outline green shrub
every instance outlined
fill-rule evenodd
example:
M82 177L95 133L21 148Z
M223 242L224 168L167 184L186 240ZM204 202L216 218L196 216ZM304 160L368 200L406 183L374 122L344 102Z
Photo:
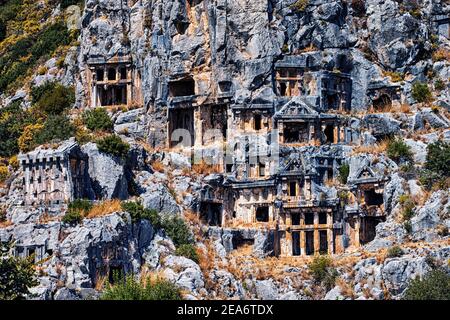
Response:
M0 41L2 41L7 35L7 23L11 20L17 16L20 11L22 2L22 0L10 0L8 1L0 1Z
M413 155L409 146L401 140L398 138L393 140L389 141L387 148L387 153L388 157L398 163L401 162L408 161L412 161L413 157Z
M190 244L193 243L193 236L188 225L186 223L181 217L177 216L167 216L162 219L162 227L165 231L168 236L172 239L176 247L186 244Z
M65 9L70 6L73 5L83 5L84 1L85 0L61 0L61 9Z
M450 277L445 271L437 269L439 270L433 270L426 274L422 280L418 278L411 280L408 287L405 291L403 299L406 300L450 300Z
M76 210L68 210L64 216L63 215L62 222L65 223L70 224L72 225L80 223L83 219L83 216L81 212Z
M181 294L179 288L174 284L166 280L160 279L155 280L147 279L144 281L138 281L131 275L127 275L124 280L118 279L114 285L108 285L101 297L102 300L181 300Z
M404 227L406 232L409 234L411 234L412 230L412 226L411 221L406 221L403 223L403 227Z
M440 91L444 90L446 86L444 81L441 79L437 79L434 84L435 90Z
M9 256L8 253L11 245L0 242L0 300L20 300L25 298L25 295L29 294L28 288L38 285L38 283L35 277L35 271L33 261L34 255L25 259Z
M350 170L349 164L345 163L339 167L339 178L341 182L342 183L346 185Z
M338 276L337 270L333 266L331 258L327 256L322 256L318 255L314 257L312 262L308 266L310 272L313 278L316 283L321 283L328 291L333 287Z
M394 246L390 248L389 248L386 254L386 257L390 258L399 257L403 255L404 253L402 249L398 246Z
M147 209L143 207L140 203L130 201L128 202L122 202L121 206L123 210L129 213L131 217L133 223L137 222L142 219L146 219L150 221L154 228L161 228L161 220L157 211L152 209Z
M39 131L34 139L35 144L39 145L51 142L58 142L66 140L73 136L75 133L75 128L66 115L49 115L44 124L43 129Z
M426 159L425 168L440 175L450 176L450 144L440 140L436 142L429 144L427 148L427 154Z
M35 122L34 115L27 111L22 110L20 106L21 101L14 101L14 102L5 107L0 109L0 157L9 157L19 152L18 138L22 135L24 127Z
M419 179L418 179L421 185L427 190L431 190L434 184L440 181L443 177L437 173L434 172L430 170L425 169L420 171L419 175Z
M0 183L5 181L9 176L9 172L8 167L2 164L0 164Z
M39 110L41 110L47 114L58 115L62 113L73 105L75 101L75 93L73 87L67 87L55 82L50 82L40 86L32 90L32 100L36 105Z
M107 112L104 108L96 108L92 110L86 110L82 116L83 122L89 130L94 131L109 131L113 129L113 123Z
M72 224L76 224L80 223L85 215L92 209L93 205L90 200L81 199L77 199L69 203L67 213L63 216L62 221L63 223Z
M444 189L448 188L448 182L450 175L450 144L442 141L438 141L428 145L427 149L427 153L425 165L425 169L421 170L419 177L419 181L425 189L430 190L434 187L440 189Z
M192 244L181 244L176 250L175 254L178 256L183 256L187 258L192 260L197 263L199 262L199 257L196 249L194 245Z
M121 138L114 134L112 135L106 136L106 137L97 141L97 145L100 152L103 152L118 157L123 158L127 156L130 147L128 143L123 142Z
M68 208L70 210L75 211L82 212L84 211L86 213L90 211L92 209L93 205L91 201L90 200L82 199L77 199L69 203Z
M47 58L60 46L68 45L72 40L65 23L61 21L47 27L36 35L31 35L25 38L19 40L15 43L7 48L2 54L0 58L0 93L2 92L27 74L29 70L35 67L41 57Z
M412 96L417 102L421 103L426 102L430 102L432 99L432 95L430 90L427 84L418 81L413 84L412 89Z
M402 215L403 221L408 221L413 217L414 213L414 209L416 205L409 195L403 195L399 197L399 202L402 207Z

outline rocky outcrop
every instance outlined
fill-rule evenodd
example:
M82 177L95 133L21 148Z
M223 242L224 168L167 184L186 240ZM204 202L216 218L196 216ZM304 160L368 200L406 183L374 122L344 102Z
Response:
M106 154L99 151L96 145L92 143L88 143L82 147L82 151L89 157L88 170L91 181L91 184L97 197L101 199L108 199L115 198L124 199L128 198L128 183L123 160Z

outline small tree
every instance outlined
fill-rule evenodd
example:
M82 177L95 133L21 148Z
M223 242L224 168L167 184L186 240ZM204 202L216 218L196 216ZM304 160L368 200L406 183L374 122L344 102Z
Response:
M328 290L329 290L333 287L338 276L338 272L333 266L331 258L327 256L323 255L318 255L314 257L312 262L308 266L311 274L315 282L320 283Z
M121 138L114 134L104 137L104 138L97 141L97 144L99 151L118 157L123 158L127 156L130 147L128 143L123 142Z
M345 163L339 167L339 178L341 182L341 183L346 184L347 182L350 170L349 164Z
M444 189L448 187L448 182L450 175L450 144L442 141L438 141L428 145L427 150L427 154L425 166L425 169L421 171L419 179L420 183L427 189L430 190L434 186L435 186L441 189Z
M168 236L172 239L176 247L186 244L190 244L193 243L193 236L188 225L186 223L181 217L177 216L167 216L162 219L162 227L165 231Z
M70 224L77 224L81 222L84 216L86 216L93 206L91 202L89 200L81 199L77 199L69 203L67 212L62 219L62 222Z
M411 151L411 149L404 141L399 138L389 141L387 148L387 154L389 158L393 159L396 163L407 161L412 161L413 159L413 155Z
M429 144L427 148L426 164L425 165L426 169L430 170L440 175L450 176L450 144L440 140L436 142Z
M196 249L194 245L192 244L182 244L177 248L175 253L179 256L183 256L187 258L192 260L197 263L199 262L199 257Z
M38 87L33 88L31 93L32 97L32 101L35 103L39 110L41 110L47 114L61 114L65 110L71 107L75 101L75 95L74 88L64 86L61 84L54 82L48 82Z
M35 274L33 262L33 256L25 259L9 256L8 252L11 246L1 243L0 246L0 300L13 300L24 299L29 292L28 288L35 286L38 284L35 278Z
M82 116L83 122L89 130L94 131L109 131L113 129L113 123L107 112L104 108L96 108L94 109L85 111Z
M411 281L408 287L405 291L403 299L406 300L450 300L450 277L444 270L436 269L438 270L433 270L426 274L423 279L416 278Z
M418 102L420 103L427 102L431 102L432 98L432 94L427 84L418 81L413 84L411 93L413 98Z
M403 251L399 246L394 246L390 248L389 248L386 254L386 257L391 258L398 257L402 256L404 252Z
M179 288L174 284L166 280L160 278L153 280L149 278L138 280L137 281L133 275L127 275L124 279L116 278L115 285L108 284L101 298L103 300L181 300L181 294Z
M157 211L152 209L147 209L143 207L140 203L130 201L128 202L122 202L121 205L122 209L130 214L132 222L136 222L142 219L146 219L150 221L154 228L161 228L161 219Z

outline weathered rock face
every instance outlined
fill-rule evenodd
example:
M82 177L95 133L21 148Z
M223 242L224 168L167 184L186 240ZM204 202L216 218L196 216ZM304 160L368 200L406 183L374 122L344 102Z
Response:
M370 48L377 56L380 62L386 67L392 69L403 68L413 63L418 56L424 49L424 44L421 40L427 38L427 26L409 13L399 13L399 3L395 1L381 1L375 0L367 2L367 15L368 13L367 25L370 36L369 41Z
M423 276L433 268L429 256L448 272L449 189L434 192L412 210L413 217L407 221L403 220L401 196L408 195L417 203L426 195L417 176L379 152L371 153L370 147L394 136L402 136L411 149L417 171L426 162L427 145L440 139L450 141L449 61L435 56L437 49L450 50L448 35L437 31L435 17L449 15L450 5L442 0L407 1L385 0L352 1L344 0L139 0L87 0L82 15L79 46L67 51L62 69L55 57L50 59L42 66L46 71L32 78L33 87L54 80L76 87L77 108L92 106L92 80L97 78L96 66L126 66L125 72L133 72L133 85L142 95L142 100L108 105L116 133L132 146L126 159L118 159L99 151L93 142L80 147L86 161L86 193L75 198L135 200L160 213L181 216L191 211L200 211L204 195L235 179L227 174L198 174L191 162L191 158L174 149L166 152L171 109L175 100L187 102L188 108L202 109L206 105L227 104L227 112L221 122L237 122L237 112L229 104L247 109L253 117L257 110L267 108L269 114L279 114L283 110L312 110L312 115L329 120L336 116L330 132L324 123L312 129L320 137L328 135L324 144L317 146L315 141L282 146L280 164L284 168L293 163L302 170L301 179L311 177L312 203L327 204L337 201L340 209L332 214L343 218L326 229L359 227L372 235L369 241L353 234L354 242L364 242L363 253L357 249L334 257L358 260L351 271L338 266L337 271L342 281L327 292L313 281L306 262L274 258L279 230L244 226L217 227L189 222L196 230L196 247L205 253L199 263L177 254L176 247L163 230L156 230L146 219L134 224L124 212L86 220L74 227L60 222L66 206L46 207L24 207L24 186L22 168L15 171L0 191L0 214L4 204L9 225L0 220L0 241L16 241L17 255L35 254L44 261L40 266L39 286L31 289L38 299L95 299L100 296L95 287L118 271L136 275L144 271L159 272L186 292L185 298L270 299L400 299L411 278ZM352 108L325 114L323 105L309 108L309 104L323 98L303 92L290 100L276 86L277 65L291 61L295 67L333 74L335 78L344 77L351 93L343 102ZM411 91L416 80L427 83L434 99L433 104L419 103ZM289 185L277 185L277 194L289 193L294 206L306 196ZM18 90L12 97L0 96L1 104L21 99L24 107L31 106L26 90ZM387 258L385 250L396 245L405 247L403 256ZM348 183L335 183L343 163L349 165ZM356 191L361 199L350 204L339 197ZM250 142L263 141L266 149L269 138L262 134ZM203 153L212 158L217 157L216 150L204 149ZM321 90L332 77L325 77L315 89ZM333 82L328 90L341 92L338 84ZM332 243L346 247L347 238ZM376 210L358 211L360 207L376 207ZM106 90L109 84L99 84L96 89ZM265 195L255 193L260 205ZM204 126L208 118L194 119ZM257 131L254 117L250 131ZM287 241L301 243L300 237ZM339 138L341 130L347 145Z
M226 83L231 86L234 101L239 104L260 103L271 103L275 95L270 78L272 73L272 63L285 55L295 54L311 45L320 50L319 61L328 70L338 69L353 76L352 108L357 109L367 108L366 93L369 82L380 78L381 71L355 48L362 45L366 41L384 67L391 69L401 69L414 64L419 56L429 49L429 43L421 40L428 39L430 34L428 26L408 13L398 13L404 10L396 1L370 1L366 3L365 12L358 13L344 1L309 1L304 11L294 11L291 6L296 1L235 1L229 2L221 0L192 2L176 1L138 1L130 6L125 0L117 2L109 1L88 1L83 15L82 42L79 61L82 71L89 56L102 56L110 58L116 55L131 55L142 80L144 106L152 110L149 116L154 123L153 139L157 141L164 138L163 125L166 116L162 111L169 94L169 81L188 75L194 70L195 94L201 95L216 92L218 83ZM86 88L80 93L87 92Z
M92 143L88 143L82 147L83 152L86 153L89 159L88 166L89 175L91 180L92 187L98 198L103 199L108 199L115 198L124 199L128 198L128 184L125 171L125 167L122 160L103 153L99 151L96 145Z
M450 205L448 202L448 191L443 190L433 193L426 203L419 209L417 210L417 214L411 219L411 223L413 234L413 238L417 240L422 240L431 241L437 238L437 227L440 223L448 228L450 220Z

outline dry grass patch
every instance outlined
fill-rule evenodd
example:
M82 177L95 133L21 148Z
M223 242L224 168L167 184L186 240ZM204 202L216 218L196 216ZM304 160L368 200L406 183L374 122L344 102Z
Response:
M3 228L4 228L8 227L12 225L12 222L8 220L6 221L1 221L0 224L0 229Z
M450 61L450 51L444 48L441 48L437 50L432 54L432 60L436 62L437 61Z
M364 153L378 154L377 155L383 154L386 152L389 141L388 140L384 140L382 141L373 145L363 145L354 147L352 151L352 155L353 155Z
M99 217L114 213L123 211L121 205L121 201L116 199L112 200L109 200L98 203L93 206L90 211L86 214L85 218L92 218Z
M154 170L158 172L164 172L164 168L165 168L164 164L160 161L156 160L151 163L151 165L153 169Z
M220 165L216 165L208 164L204 161L203 161L198 164L196 164L192 165L192 171L198 174L206 175L214 173L220 173L222 172L221 167Z

